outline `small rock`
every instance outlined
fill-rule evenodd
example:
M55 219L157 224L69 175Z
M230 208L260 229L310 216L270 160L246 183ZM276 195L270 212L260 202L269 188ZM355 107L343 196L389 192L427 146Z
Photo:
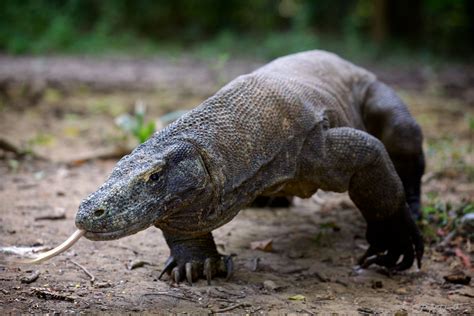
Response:
M35 271L27 275L20 278L20 282L25 284L29 284L32 283L37 280L40 274L40 272L39 271Z
M406 288L402 287L403 288L399 288L395 290L395 293L400 295L404 295L408 294L408 292Z
M97 282L99 283L95 283L94 286L96 288L108 288L112 286L109 282Z
M402 309L398 310L397 310L394 315L395 316L408 316L408 312L406 310Z
M264 288L269 291L276 291L282 287L280 286L279 286L274 282L270 280L265 280L263 283Z
M127 268L129 270L137 269L136 268L142 267L146 265L150 265L150 263L142 260L135 260L128 263Z
M371 287L373 288L371 289L378 289L383 288L383 284L382 281L372 281Z
M302 252L294 249L291 249L288 254L287 253L288 258L293 259L299 259L304 257L306 255Z
M474 234L474 213L466 213L461 219L461 223L460 228L461 226L461 232L467 235L471 235Z

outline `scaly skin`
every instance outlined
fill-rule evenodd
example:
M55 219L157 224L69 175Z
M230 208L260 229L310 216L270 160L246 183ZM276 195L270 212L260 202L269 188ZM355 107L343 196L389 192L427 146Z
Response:
M171 279L179 283L185 278L191 283L198 278L232 274L232 260L217 253L211 232L229 221L243 208L259 197L286 196L309 197L319 189L341 192L347 191L367 221L367 237L370 247L359 263L365 268L373 263L395 270L402 270L411 267L416 256L419 266L423 252L422 238L410 214L419 215L420 180L424 166L421 131L402 102L391 89L378 81L374 75L332 54L320 51L311 51L280 58L250 74L238 77L196 108L166 128L154 134L150 139L120 160L106 183L82 202L76 217L76 226L86 231L85 237L95 240L117 239L134 233L153 225L161 229L170 248L170 256L163 271L171 274Z

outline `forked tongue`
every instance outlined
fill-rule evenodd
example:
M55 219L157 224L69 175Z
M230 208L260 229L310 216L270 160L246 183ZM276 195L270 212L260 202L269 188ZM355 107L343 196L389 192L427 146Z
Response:
M21 260L20 263L30 264L33 263L40 263L45 261L65 251L71 247L73 245L85 234L85 230L76 230L69 238L60 245L46 252L39 254L37 257L29 259Z

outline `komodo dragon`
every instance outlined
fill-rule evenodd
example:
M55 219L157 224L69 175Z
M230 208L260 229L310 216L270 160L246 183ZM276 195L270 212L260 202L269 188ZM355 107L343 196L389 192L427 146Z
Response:
M202 277L209 281L216 276L230 276L234 267L231 258L218 253L211 232L226 223L259 196L298 196L307 199L319 189L338 192L347 191L367 222L368 249L359 262L364 268L374 263L394 271L411 268L416 256L419 267L423 252L423 240L412 217L419 217L420 193L420 179L424 170L421 130L397 95L371 73L350 63L331 53L320 51L310 51L279 58L249 74L236 78L199 106L153 136L119 161L107 181L80 204L75 223L90 240L110 240L133 234L153 225L162 230L171 253L160 276L166 272L177 283L186 279L190 283Z

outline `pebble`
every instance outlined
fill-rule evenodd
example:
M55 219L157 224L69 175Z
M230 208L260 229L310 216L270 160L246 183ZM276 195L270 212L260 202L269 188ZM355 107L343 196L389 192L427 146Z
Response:
M264 288L269 291L276 291L282 287L280 286L279 286L273 281L269 280L265 280L263 283Z
M396 295L397 294L404 295L408 294L408 292L406 288L402 287L395 290Z
M473 234L474 232L474 213L467 213L469 214L465 214L461 219L461 230L464 234L469 235Z

